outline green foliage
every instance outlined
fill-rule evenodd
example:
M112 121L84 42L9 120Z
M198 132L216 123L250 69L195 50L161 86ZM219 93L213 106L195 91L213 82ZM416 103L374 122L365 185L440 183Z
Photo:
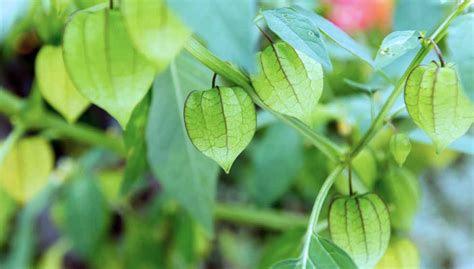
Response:
M253 102L250 98L243 90L239 88L218 87L206 91L192 92L187 99L184 108L184 119L189 137L198 150L215 161L228 173L234 161L250 142L252 140L256 127L256 115Z
M474 13L468 13L457 18L449 28L448 30L447 43L448 48L451 58L456 64L463 87L472 103L474 99L474 50L468 49L474 42Z
M190 35L190 31L178 20L174 14L169 11L165 4L164 0L150 1L122 0L121 8L126 25L131 39L138 50L154 64L158 72L163 71L177 55L186 42Z
M414 218L420 204L421 188L417 177L407 169L395 167L391 167L391 168L386 175L380 182L380 188L389 209L391 222L392 227L402 230L409 230L413 223Z
M375 194L367 194L336 198L332 203L329 212L329 228L332 240L352 257L359 268L372 268L380 259L383 255L388 245L390 237L390 218L386 207L383 201Z
M182 53L170 66L167 70L158 76L154 85L146 135L148 147L148 160L153 172L169 194L176 198L181 205L204 227L208 234L212 234L213 228L212 220L214 203L215 190L218 168L212 161L201 154L190 142L185 129L183 115L183 110L186 96L194 89L205 89L208 85L212 74L187 53Z
M86 99L79 93L70 79L65 67L63 60L63 56L62 47L44 46L39 53L36 60L35 70L40 91L43 97L59 112L71 123L75 122L80 115L84 112L89 105L89 101Z
M280 8L280 9L264 11L262 14L264 17L270 29L274 32L284 41L292 46L296 50L305 54L321 64L326 68L331 69L332 65L324 43L321 38L321 34L316 26L308 19L291 8Z
M403 165L411 150L411 143L408 136L404 133L397 133L392 136L392 137L390 141L390 149L393 156L395 160L399 165L399 166L403 166Z
M304 256L297 259L282 261L272 266L272 269L304 269L308 268L315 269L324 268L347 269L356 269L357 267L348 254L332 242L317 235L313 234L311 237L310 248L308 252L308 256Z
M321 65L306 55L296 50L286 43L279 42L268 47L262 52L257 55L257 71L256 75L252 76L252 82L256 92L265 104L275 111L297 118L308 124L314 111L323 89L323 73Z
M148 91L153 79L155 70L141 55L136 52L125 29L122 15L116 10L103 10L92 13L86 12L76 14L66 28L64 35L64 60L69 74L77 89L89 100L105 110L117 119L121 126L125 128L135 106L141 101Z
M440 67L434 64L424 66L420 66L413 70L407 80L405 90L405 102L409 113L415 124L425 131L432 140L436 147L436 151L439 153L455 140L467 132L474 120L474 107L469 101L465 95L458 78L456 71L451 64L445 67Z
M385 37L376 56L375 60L375 64L378 68L382 68L388 65L394 61L412 50L420 47L420 42L419 37L421 36L419 32L415 31L398 31L392 33Z

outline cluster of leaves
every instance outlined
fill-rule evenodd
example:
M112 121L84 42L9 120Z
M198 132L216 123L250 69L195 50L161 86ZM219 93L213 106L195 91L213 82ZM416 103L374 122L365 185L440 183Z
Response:
M11 115L16 128L3 144L0 153L0 200L7 209L0 216L0 243L7 235L6 224L18 205L24 206L15 235L11 237L11 252L2 263L8 268L26 268L33 257L33 220L47 204L59 232L64 236L51 247L40 266L52 269L70 249L87 261L102 268L162 266L173 268L193 268L211 251L210 239L215 235L214 218L218 213L215 198L220 165L230 179L261 207L271 206L284 197L292 186L303 200L312 200L319 192L307 229L300 227L268 242L258 267L291 268L362 268L419 267L417 248L404 234L410 230L419 203L420 187L416 173L420 172L419 157L426 162L421 168L433 163L425 145L411 143L412 121L430 137L439 153L467 132L474 120L472 98L472 62L464 59L473 55L465 49L457 49L461 35L472 35L472 13L459 16L449 30L447 44L455 66L441 62L407 69L403 59L425 51L437 40L428 40L422 31L396 31L385 37L374 59L369 50L333 24L312 11L297 6L264 10L256 19L257 28L251 24L255 11L253 1L237 1L230 7L223 1L135 1L52 0L32 6L35 29L44 44L35 59L35 86L25 106L0 108L0 112ZM100 107L118 122L125 142L102 144L116 153L93 149L80 157L64 158L54 167L54 153L48 140L63 136L100 145L100 135L87 129L81 133L63 131L74 126L91 104ZM373 116L379 90L405 87L406 114L395 113L387 119L389 128L382 128L362 150L346 160L344 153L356 141L365 141L361 133L379 128ZM331 75L341 60L331 51L343 48L343 56L358 64L356 68L369 70L364 83L346 80L346 85L370 96L370 106L364 96L342 97ZM237 236L222 234L220 249L224 256L237 257L231 243ZM132 202L144 191L161 192L144 209ZM255 56L257 30L262 24L275 35L262 31L268 44ZM322 210L327 216L330 241L317 225ZM127 227L119 240L107 234L115 223ZM65 118L67 125L43 106L42 99ZM42 135L22 138L27 129L46 130ZM333 182L335 187L331 193L342 195L329 204L327 196ZM220 80L210 83L212 73L206 66L219 75ZM203 39L211 53L194 38L193 33ZM409 75L391 74L393 68L402 70ZM244 13L219 14L233 8ZM15 31L21 33L30 22L26 22ZM118 245L123 245L125 255L120 255ZM348 176L340 175L349 164ZM217 58L236 63L240 69ZM220 216L233 216L236 212L226 212ZM119 162L123 157L128 161L124 167ZM274 244L285 247L275 252ZM12 97L0 94L0 101ZM336 123L336 131L330 130L331 123ZM401 83L395 85L392 80L401 78ZM360 109L361 102L371 110Z

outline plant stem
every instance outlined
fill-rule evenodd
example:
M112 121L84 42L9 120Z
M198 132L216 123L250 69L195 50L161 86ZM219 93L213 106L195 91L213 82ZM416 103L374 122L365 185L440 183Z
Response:
M258 226L269 229L285 231L298 228L303 229L307 226L309 217L307 216L267 209L257 209L245 206L233 204L224 204L220 203L216 205L214 216L217 220L228 221L234 223L249 225L254 226ZM322 221L314 228L318 231L324 230L327 226L327 221Z
M37 130L49 129L53 130L58 134L64 137L88 144L108 149L116 153L121 156L125 156L126 154L125 148L123 143L119 138L107 135L103 131L81 123L71 124L68 123L60 117L50 112L41 112L41 115L36 115L33 117L22 115L22 107L24 107L24 101L3 89L0 89L0 112L10 117L14 116L18 116L21 123L25 129L39 129Z
M305 237L304 245L302 251L302 259L304 264L307 259L307 254L308 256L310 246L311 238L313 234L318 232L317 226L315 225L318 221L321 210L327 195L331 187L334 183L340 173L344 170L344 165L340 163L326 179L323 184L316 198L315 202L313 206L308 225L307 231ZM305 264L302 268L306 268Z
M431 43L422 43L422 48L418 52L403 75L399 80L392 93L386 101L376 118L371 125L369 129L360 141L352 151L350 156L356 157L382 127L386 116L403 90L405 81L412 70L414 68L421 64L422 61L431 49L432 45ZM445 36L448 28L453 19L463 12L469 5L469 1L467 0L460 4L441 24L430 37L430 39L437 43Z
M9 135L5 141L0 147L0 163L1 165L5 158L19 139L21 138L25 131L25 128L20 124L19 123Z
M275 117L299 132L329 158L334 161L340 161L343 157L343 152L340 147L325 137L319 134L303 123L295 118L281 114L273 110L262 102L252 86L249 78L246 74L234 67L218 58L214 55L206 48L192 37L186 45L187 51L193 55L197 59L213 71L226 78L243 88L251 98L254 103L273 114Z

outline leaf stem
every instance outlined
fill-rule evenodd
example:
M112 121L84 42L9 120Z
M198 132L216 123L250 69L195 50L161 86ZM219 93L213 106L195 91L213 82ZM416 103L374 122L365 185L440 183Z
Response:
M441 65L441 67L445 67L446 64L444 58L440 49L434 40L430 38L430 39L427 40L432 44L432 45L440 61Z
M45 111L41 112L41 115L34 115L34 118L30 115L26 115L22 109L25 105L24 101L3 89L0 89L0 113L5 114L10 117L14 116L18 116L21 123L26 130L30 129L45 130L51 129L61 136L92 145L108 149L116 153L121 156L126 156L126 151L123 142L119 138L107 135L103 131L82 123L70 124L58 116L53 113Z
M351 157L356 157L382 127L386 116L387 115L399 96L403 91L403 87L406 80L412 69L419 65L429 52L433 44L428 43L423 45L414 58L405 72L399 80L392 93L386 101L376 118L372 123L369 129L360 141L351 152ZM437 43L444 37L451 22L469 6L469 0L466 0L457 6L433 33L430 38L432 40Z
M5 158L17 142L23 135L25 133L25 129L22 124L18 124L14 129L8 136L4 143L0 146L0 165L1 165Z

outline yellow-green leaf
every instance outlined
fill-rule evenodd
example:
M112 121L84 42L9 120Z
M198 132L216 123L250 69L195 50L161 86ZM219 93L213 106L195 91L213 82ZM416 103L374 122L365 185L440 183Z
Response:
M396 238L391 241L387 250L385 254L376 266L375 269L388 269L399 268L416 269L420 268L420 259L418 251L416 246L411 240L403 238Z
M44 46L40 51L36 59L35 68L37 81L42 95L50 105L54 108L66 118L68 122L72 123L76 121L77 119L89 105L89 101L86 99L79 93L70 79L65 67L63 59L62 47Z
M145 1L129 0L121 0L121 8L125 19L126 25L132 40L137 49L152 62L156 65L158 72L163 71L177 55L191 35L191 33L167 7L164 0Z
M398 133L393 135L390 141L390 150L399 166L402 166L404 163L411 150L411 144L408 136L404 133Z
M363 195L347 196L338 198L333 201L330 207L329 216L329 227L331 236L334 242L349 254L359 268L371 268L378 262L385 252L390 238L390 218L386 207L383 201L375 194L365 194Z
M17 201L21 203L27 202L47 184L48 178L53 168L54 162L53 152L48 142L42 138L38 137L32 137L19 140L13 147L0 165L0 187Z
M437 153L441 152L446 146L467 132L474 120L474 107L465 94L460 82L456 71L452 65L448 65L445 67L440 67L434 64L418 66L412 71L407 80L405 88L405 102L408 111L415 124L427 133L435 145Z
M250 142L255 132L256 126L256 115L255 108L251 99L241 88L236 88L220 87L204 91L196 91L191 93L186 101L184 111L184 118L188 135L198 150L215 161L228 173L234 161Z
M280 42L267 47L262 53L257 54L257 73L252 76L252 82L257 93L264 103L274 110L281 113L298 118L309 125L311 120L311 116L321 95L323 88L323 72L321 64L303 53L297 51L286 43Z
M118 120L121 126L125 128L132 112L136 105L143 99L150 87L154 78L155 71L152 65L143 57L135 51L125 29L122 17L119 11L106 9L94 13L88 12L77 13L66 27L63 46L65 63L69 74L77 89L89 100L105 110Z

